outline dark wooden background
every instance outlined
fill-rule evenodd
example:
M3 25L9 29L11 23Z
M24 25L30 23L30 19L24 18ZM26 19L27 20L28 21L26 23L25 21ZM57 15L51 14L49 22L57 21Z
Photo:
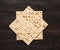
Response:
M60 50L59 48L60 46L60 0L0 0L0 50ZM9 28L9 24L16 18L16 16L15 12L18 10L22 10L23 11L28 5L32 7L33 9L37 11L38 10L42 10L43 12L43 17L45 21L49 24L48 26L44 31L44 39L41 41L34 41L28 46L22 41L17 41L16 38L16 34Z

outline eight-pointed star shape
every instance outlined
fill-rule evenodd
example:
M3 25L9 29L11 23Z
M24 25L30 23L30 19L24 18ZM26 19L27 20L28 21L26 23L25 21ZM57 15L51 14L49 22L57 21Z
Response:
M33 40L37 38L37 40L39 36L40 37L41 36L43 31L48 24L43 20L42 16L41 11L35 11L29 6L23 11L16 12L16 18L9 26L17 35L17 39L23 40L28 46Z

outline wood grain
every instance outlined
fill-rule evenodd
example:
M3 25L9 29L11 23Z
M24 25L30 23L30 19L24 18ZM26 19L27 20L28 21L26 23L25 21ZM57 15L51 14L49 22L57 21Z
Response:
M60 48L60 0L28 0L30 1L26 0L27 1L23 0L8 0L10 1L6 0L0 0L0 50L60 50L59 46ZM8 27L11 22L16 18L16 11L20 10L21 11L25 9L28 5L32 7L33 9L39 11L37 10L42 10L43 12L43 16L44 20L50 25L44 30L44 35L43 33L44 37L44 40L40 41L34 41L28 46L22 41L17 41L16 38L16 34Z

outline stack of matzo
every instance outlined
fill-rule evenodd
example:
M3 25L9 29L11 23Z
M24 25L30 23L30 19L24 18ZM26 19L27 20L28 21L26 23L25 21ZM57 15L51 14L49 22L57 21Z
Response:
M42 40L43 38L43 31L48 24L44 21L42 15L42 11L35 11L29 6L23 11L16 11L16 18L9 26L16 34L17 41L18 40L22 40L28 45L34 40Z

